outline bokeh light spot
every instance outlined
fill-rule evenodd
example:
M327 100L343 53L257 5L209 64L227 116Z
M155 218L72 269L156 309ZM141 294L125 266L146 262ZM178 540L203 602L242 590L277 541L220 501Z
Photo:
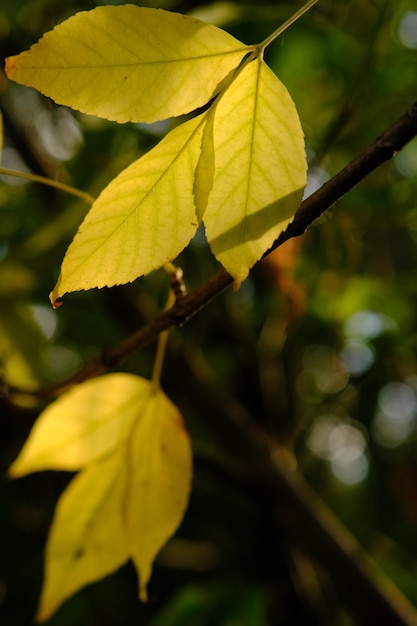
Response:
M417 11L408 11L403 14L400 20L398 26L398 36L402 44L406 47L412 49L417 49Z

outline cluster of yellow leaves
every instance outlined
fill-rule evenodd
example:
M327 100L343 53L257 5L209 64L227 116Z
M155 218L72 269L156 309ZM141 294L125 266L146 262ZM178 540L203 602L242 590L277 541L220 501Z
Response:
M46 548L46 571L38 617L39 621L47 619L62 602L82 587L114 571L131 557L138 571L141 598L146 600L146 588L155 556L180 523L188 502L192 471L191 446L179 411L162 392L146 380L133 375L120 373L107 375L81 384L58 399L41 414L19 456L9 469L11 477L19 477L32 472L50 469L56 470L79 471L59 500Z
M8 78L37 89L62 105L119 122L152 122L189 113L207 105L204 112L175 126L159 144L113 179L96 200L67 251L62 264L60 277L50 297L53 303L68 292L130 282L175 258L189 242L202 221L213 253L239 284L288 224L300 202L307 175L303 134L295 107L285 88L263 61L263 46L247 46L220 29L190 17L159 10L126 5L101 7L75 15L50 32L27 51L5 60ZM146 587L157 552L178 527L186 508L191 480L191 448L180 414L164 394L150 382L132 375L114 374L81 384L44 410L9 474L15 477L46 469L79 471L59 501L47 545L45 578L38 618L47 619L65 599L86 584L109 574L131 557L138 569L141 599L146 599Z
M8 78L37 89L60 103L84 112L117 121L150 122L188 113L215 99L205 112L175 128L153 149L125 170L104 189L86 217L65 256L59 280L51 296L52 302L71 291L130 282L175 258L189 242L203 219L212 252L239 284L292 218L300 201L306 178L306 168L303 133L295 107L286 89L263 61L263 50L242 43L223 30L193 18L161 10L126 5L101 7L75 15L47 34L29 50L5 61Z

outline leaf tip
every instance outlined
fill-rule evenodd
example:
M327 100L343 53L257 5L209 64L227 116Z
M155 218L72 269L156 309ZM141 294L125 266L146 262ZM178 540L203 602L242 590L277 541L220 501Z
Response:
M7 57L5 60L5 71L6 75L9 79L13 79L15 73L16 65L16 61L15 63L16 56L10 56L12 57Z
M49 295L49 299L52 306L55 310L62 306L62 299L63 293L61 293L59 287L61 280L61 273L56 284L54 288Z
M51 293L49 297L53 309L55 310L61 307L63 303L63 301L61 297L59 297L55 299L54 298L53 294Z
M7 473L6 475L8 479L13 479L18 477L19 475L15 468L15 463L11 463L13 464L8 468Z
M140 583L139 594L139 598L141 602L146 603L148 602L147 586L148 585Z
M38 611L35 616L34 619L35 623L42 623L46 621L52 614L52 612L46 609L41 605L40 607L39 605Z
M21 461L21 453L16 459L16 460L12 462L7 471L7 479L15 479L20 478L28 474L32 471L28 465L26 464L25 460Z

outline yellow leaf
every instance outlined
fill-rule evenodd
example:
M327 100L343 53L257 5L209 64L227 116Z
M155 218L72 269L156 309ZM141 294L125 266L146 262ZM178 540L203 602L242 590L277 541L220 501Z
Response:
M116 177L102 192L92 207L67 251L62 265L60 278L50 297L53 302L67 292L130 282L175 258L188 243L195 232L198 224L193 190L194 172L198 161L205 118L203 114L173 129L160 143Z
M20 454L9 470L11 477L17 477L36 471L51 469L75 471L111 452L126 442L132 427L149 395L149 382L133 375L121 373L117 373L96 378L76 386L45 409L36 422Z
M157 552L175 531L184 515L189 495L192 471L191 445L178 410L163 393L149 381L129 374L112 374L81 384L57 401L42 414L19 458L12 466L11 473L16 476L44 468L65 469L83 468L62 495L57 506L46 549L45 580L41 598L38 619L45 620L69 597L83 586L112 572L132 556L140 577L140 597L146 600L146 587Z
M46 549L45 578L37 619L43 622L68 598L82 587L111 573L125 563L129 557L128 546L122 516L122 503L125 496L126 480L125 451L122 447L121 451L86 469L74 478L63 494L58 502Z
M150 122L186 113L201 107L216 94L223 79L237 66L250 48L220 29L191 17L156 9L125 5L100 7L75 15L48 33L27 51L6 60L6 72L9 78L19 83L35 88L59 103L84 112L120 122L133 121Z
M197 216L200 222L203 218L204 213L207 207L208 199L212 189L215 166L215 156L213 142L213 129L214 113L215 107L212 106L207 112L202 138L200 156L196 167L194 181L194 194Z
M156 554L177 528L182 519L187 505L191 483L192 465L190 442L178 410L161 391L156 391L148 403L142 417L137 423L129 443L129 478L126 505L126 521L130 551L139 575L141 600L146 600L146 588Z
M261 257L290 222L301 200L306 180L306 164L303 133L294 103L284 86L260 58L245 66L229 88L219 99L215 107L212 139L215 156L215 169L213 183L204 217L207 236L213 253L238 284L246 277L250 269ZM205 135L206 144L210 139Z

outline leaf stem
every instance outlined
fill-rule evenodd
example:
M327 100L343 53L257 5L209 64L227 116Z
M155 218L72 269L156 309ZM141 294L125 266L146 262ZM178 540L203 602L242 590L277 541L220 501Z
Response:
M19 171L6 168L0 166L0 174L25 179L30 181L59 189L59 190L77 197L81 199L85 202L90 205L94 204L95 199L93 196L76 188L61 182L45 177L28 172Z
M311 8L319 1L317 0L310 0L302 7L291 17L279 27L261 43L258 46L258 51L259 49L262 53L268 45L269 45L278 37L288 28L294 23Z
M154 391L158 390L160 386L160 380L165 354L167 343L168 338L169 330L166 330L159 335L158 340L156 353L154 365L152 375L152 384ZM171 291L166 308L168 309L175 303L175 299Z
M182 291L183 284L182 281L182 270L174 265L170 261L163 266L170 279L170 285L171 285L164 311L169 310L175 303L178 296L184 295L185 289ZM168 337L169 329L159 334L154 365L152 375L152 386L156 392L160 386L160 379L164 360ZM177 293L179 288L182 293ZM181 287L177 287L177 283L181 285Z

